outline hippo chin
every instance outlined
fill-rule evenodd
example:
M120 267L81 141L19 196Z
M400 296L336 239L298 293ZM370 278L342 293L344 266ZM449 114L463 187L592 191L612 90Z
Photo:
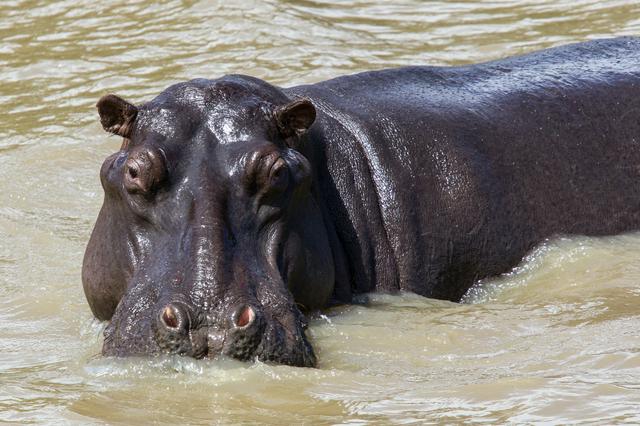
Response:
M170 86L152 101L136 106L114 95L104 96L97 104L103 128L124 138L120 150L106 159L100 173L105 199L85 254L82 277L86 297L96 318L111 321L105 330L104 355L120 356L172 353L199 358L224 355L243 360L260 360L298 366L315 366L316 356L305 335L305 312L350 301L353 294L375 291L408 291L429 297L458 301L475 281L511 270L533 246L557 234L606 235L640 229L640 41L630 37L577 44L504 60L463 67L410 67L357 74L306 86L279 88L253 77L233 75L214 80L199 79Z

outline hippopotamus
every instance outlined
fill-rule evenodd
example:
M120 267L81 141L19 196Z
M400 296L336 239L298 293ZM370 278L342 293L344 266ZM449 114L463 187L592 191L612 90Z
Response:
M119 150L105 160L99 172L105 198L84 256L82 279L87 301L98 320L111 320L104 331L104 356L177 354L197 358L227 357L309 367L318 361L305 333L308 313L339 303L349 303L356 295L369 292L411 292L430 298L458 301L475 282L510 271L533 247L556 235L611 235L640 229L640 38L620 38L585 42L475 65L449 67L413 66L360 73L306 85L284 88L247 75L228 75L215 79L197 79L172 85L149 102L136 105L110 93L96 103L103 129L124 139Z

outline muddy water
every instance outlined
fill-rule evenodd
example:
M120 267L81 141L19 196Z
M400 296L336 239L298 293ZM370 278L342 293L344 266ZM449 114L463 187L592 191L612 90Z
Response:
M312 82L345 73L408 64L456 64L480 61L596 37L640 33L640 6L637 2L604 0L448 2L442 1L355 2L321 1L153 2L143 1L0 1L0 359L0 421L70 424L105 423L385 423L461 422L640 423L640 236L597 239L574 238L552 241L537 249L516 271L476 287L461 305L423 299L411 295L370 297L366 304L330 310L314 318L309 333L321 360L318 370L221 361L199 362L180 358L115 361L99 357L103 324L93 321L81 290L80 271L82 253L102 198L97 172L103 158L118 148L120 141L101 132L93 106L100 95L113 91L140 102L172 83L196 77L215 77L227 73L246 73L283 85Z

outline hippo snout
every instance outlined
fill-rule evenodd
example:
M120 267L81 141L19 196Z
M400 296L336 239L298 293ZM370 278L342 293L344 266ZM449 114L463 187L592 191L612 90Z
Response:
M241 305L233 310L230 319L224 346L223 350L224 354L241 360L248 360L252 358L256 355L256 351L263 337L265 329L265 321L264 316L261 311L254 306L250 305Z
M155 339L158 346L162 352L172 353L200 358L206 356L208 349L206 334L202 332L200 325L202 321L194 314L193 310L188 305L176 302L172 302L164 305L159 311L155 323Z
M265 321L264 316L258 308L250 304L241 304L230 311L225 321L209 321L194 313L194 309L185 304L173 301L162 306L157 315L155 337L158 346L162 352L198 358L208 357L212 358L221 354L241 360L249 360L256 356L256 352L265 331Z

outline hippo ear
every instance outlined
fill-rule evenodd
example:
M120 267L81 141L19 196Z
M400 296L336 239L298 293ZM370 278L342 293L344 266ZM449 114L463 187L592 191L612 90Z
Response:
M313 123L316 117L316 111L311 101L307 98L300 98L285 105L277 108L275 113L277 126L282 135L286 139L295 136L299 136L306 132Z
M98 109L102 126L106 131L126 138L130 137L133 122L134 122L138 112L137 107L129 103L123 99L113 94L109 94L101 98L96 105Z

